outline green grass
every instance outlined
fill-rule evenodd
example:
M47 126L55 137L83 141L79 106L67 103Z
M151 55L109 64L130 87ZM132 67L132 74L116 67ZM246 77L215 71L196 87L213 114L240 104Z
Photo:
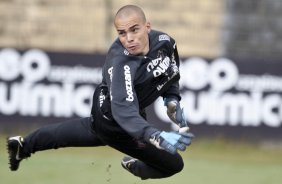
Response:
M218 139L210 141L206 140L195 140L189 149L182 154L185 161L185 169L180 173L167 179L153 180L147 180L143 181L129 173L120 166L120 160L124 155L108 147L88 148L68 148L38 152L28 159L23 161L18 171L14 172L9 171L5 143L5 138L0 136L0 184L61 184L65 183L70 184L139 184L143 183L148 184L172 184L170 183L184 184L280 184L282 171L282 149L266 149L259 146L230 142Z

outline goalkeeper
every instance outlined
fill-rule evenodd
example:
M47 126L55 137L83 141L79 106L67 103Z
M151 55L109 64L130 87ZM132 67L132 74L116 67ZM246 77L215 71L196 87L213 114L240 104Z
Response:
M156 178L163 178L171 176L181 171L184 165L182 158L177 151L184 151L191 143L194 134L189 132L179 101L181 100L179 89L179 59L176 44L173 38L162 32L151 29L151 25L147 20L141 8L133 5L126 5L118 10L114 20L114 24L118 34L118 37L109 49L103 69L103 78L102 83L97 86L93 96L93 103L90 117L83 118L46 126L38 129L25 137L17 136L7 138L10 168L13 171L17 170L21 161L37 151L67 147L109 146L127 155L123 158L121 163L123 167L133 174L143 179ZM154 127L146 121L146 117L145 108L154 102L158 97L162 97L167 108L167 113L171 120L179 126L179 130L168 132L160 130Z

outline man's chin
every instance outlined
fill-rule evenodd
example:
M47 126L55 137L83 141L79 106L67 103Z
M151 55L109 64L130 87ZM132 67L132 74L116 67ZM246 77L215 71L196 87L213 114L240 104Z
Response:
M140 52L136 51L130 51L128 52L132 55L142 55L142 52L138 51Z

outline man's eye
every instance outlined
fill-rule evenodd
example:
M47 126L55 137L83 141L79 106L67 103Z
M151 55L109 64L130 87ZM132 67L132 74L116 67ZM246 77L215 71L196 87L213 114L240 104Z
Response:
M124 36L125 34L125 32L120 32L118 33L120 36Z

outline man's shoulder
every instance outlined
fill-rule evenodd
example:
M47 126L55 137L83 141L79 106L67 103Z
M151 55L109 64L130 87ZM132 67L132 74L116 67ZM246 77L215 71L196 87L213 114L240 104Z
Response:
M174 39L171 36L164 32L155 30L151 30L151 32L149 34L150 38L150 42L151 48L159 47L168 46L167 48L171 48L172 49L174 48L176 43Z
M116 39L111 46L108 51L108 55L114 55L112 56L123 55L129 55L128 51L124 48L119 40L120 39Z
M155 41L156 42L168 41L169 42L174 42L174 39L168 34L164 32L157 30L151 30L150 34L149 34L151 39Z
M111 46L107 54L106 61L109 65L110 66L118 66L121 64L125 64L129 62L133 65L135 64L133 63L140 63L140 57L138 56L130 55L128 51L124 48L118 39L114 41L114 42Z

